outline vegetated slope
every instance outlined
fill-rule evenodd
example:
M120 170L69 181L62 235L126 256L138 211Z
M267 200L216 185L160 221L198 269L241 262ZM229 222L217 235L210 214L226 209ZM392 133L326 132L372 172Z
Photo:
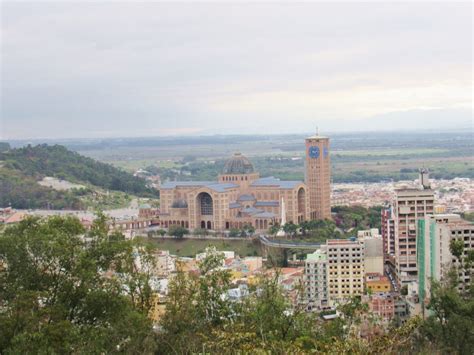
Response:
M108 190L120 191L138 196L149 197L157 196L158 192L148 187L145 180L107 164L82 156L59 145L49 146L44 144L8 150L0 153L0 206L9 204L17 208L32 208L41 207L64 208L81 208L79 194L74 191L55 191L49 188L38 185L37 181L46 176L50 176L75 182L84 183Z
M5 207L10 205L15 208L22 209L48 208L57 209L81 209L85 207L79 197L72 192L66 191L57 191L50 188L39 185L33 177L26 176L19 171L11 169L0 168L0 207Z

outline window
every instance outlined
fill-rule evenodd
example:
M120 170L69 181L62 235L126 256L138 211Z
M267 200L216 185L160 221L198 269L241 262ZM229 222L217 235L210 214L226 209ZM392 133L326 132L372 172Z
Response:
M198 196L200 196L200 201L201 215L213 215L213 204L212 197L207 193L202 193Z

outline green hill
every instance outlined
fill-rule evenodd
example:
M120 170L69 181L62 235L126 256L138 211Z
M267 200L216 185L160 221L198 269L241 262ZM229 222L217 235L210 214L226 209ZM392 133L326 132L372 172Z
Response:
M142 197L157 197L159 192L148 187L145 180L134 176L129 173L107 164L99 162L71 151L60 145L49 146L44 144L35 146L29 146L0 152L0 206L11 205L16 208L66 208L79 209L84 207L81 197L86 193L91 193L94 189L62 191L56 191L48 187L41 186L36 182L47 176L83 184L101 189L121 192Z

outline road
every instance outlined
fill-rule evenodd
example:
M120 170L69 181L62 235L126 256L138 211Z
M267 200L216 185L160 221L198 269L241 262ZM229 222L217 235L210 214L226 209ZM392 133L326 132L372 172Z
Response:
M319 249L321 245L320 243L307 243L303 242L285 241L278 240L278 241L273 240L269 240L266 236L260 234L259 239L263 245L271 247L289 249Z

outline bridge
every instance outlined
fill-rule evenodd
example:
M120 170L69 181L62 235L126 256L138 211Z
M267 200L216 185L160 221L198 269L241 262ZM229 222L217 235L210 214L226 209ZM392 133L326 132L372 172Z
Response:
M319 249L321 245L320 243L314 243L298 242L290 241L274 240L270 240L264 235L260 235L259 238L260 242L264 245L268 247L280 248L285 249Z

